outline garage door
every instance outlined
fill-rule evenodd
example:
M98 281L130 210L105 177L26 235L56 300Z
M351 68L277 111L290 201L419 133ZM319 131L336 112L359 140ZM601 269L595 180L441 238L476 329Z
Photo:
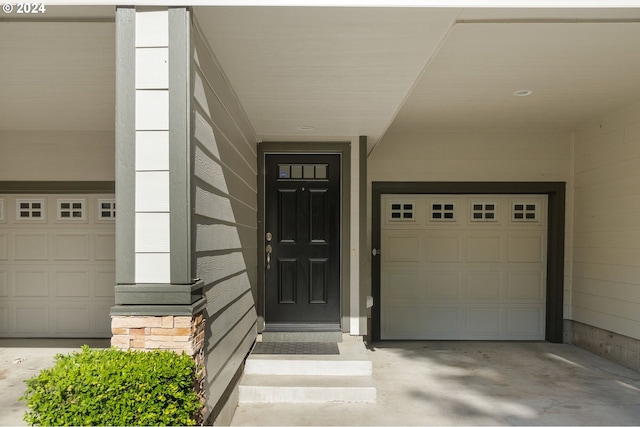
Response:
M521 340L543 340L545 336L545 298L546 282L547 196L495 195L382 195L381 254L381 339Z
M109 311L114 304L115 262L115 202L113 194L95 195L0 195L0 337L107 337L111 335Z

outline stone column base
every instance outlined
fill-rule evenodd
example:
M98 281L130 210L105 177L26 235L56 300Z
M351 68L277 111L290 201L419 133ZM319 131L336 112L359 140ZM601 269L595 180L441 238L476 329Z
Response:
M111 331L112 331L111 345L118 348L144 351L159 350L173 351L179 354L184 353L192 357L196 365L196 381L194 387L204 405L206 397L205 392L205 360L204 349L205 325L203 313L201 312L190 316L125 316L112 315ZM204 406L198 421L200 425L206 417Z

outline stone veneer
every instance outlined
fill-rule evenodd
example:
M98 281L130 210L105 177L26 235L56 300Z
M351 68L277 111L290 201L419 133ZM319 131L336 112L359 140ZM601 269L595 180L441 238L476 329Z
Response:
M609 331L575 321L565 320L565 335L564 342L572 344L613 361L626 367L640 372L640 340L632 338Z
M196 382L194 386L203 404L205 403L205 364L204 349L205 327L204 318L202 312L191 316L112 316L111 328L112 334L111 345L118 348L144 351L159 350L173 351L180 354L185 353L193 358L196 365ZM204 408L197 421L201 424L206 417Z

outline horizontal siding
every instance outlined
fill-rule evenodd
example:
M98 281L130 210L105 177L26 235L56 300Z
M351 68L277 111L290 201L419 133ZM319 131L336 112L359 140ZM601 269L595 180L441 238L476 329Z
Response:
M212 124L211 120L203 116L206 112L196 109L196 119L194 125L194 134L203 149L210 151L214 156L225 160L221 163L228 165L234 165L232 172L243 178L256 173L256 169L234 146L232 140L229 140L225 134L220 131L216 125ZM247 181L253 188L257 188L252 181ZM215 148L211 147L215 144Z
M640 214L640 116L640 104L611 115L576 132L575 149L574 259L573 274L573 319L583 323L635 338L640 340Z
M193 262L198 275L205 283L204 291L207 298L206 344L207 408L210 413L219 405L253 343L256 337L257 317L252 289L256 290L257 248L257 162L253 130L218 65L204 42L195 24L193 28L194 54L192 65L192 205L192 248L195 255Z

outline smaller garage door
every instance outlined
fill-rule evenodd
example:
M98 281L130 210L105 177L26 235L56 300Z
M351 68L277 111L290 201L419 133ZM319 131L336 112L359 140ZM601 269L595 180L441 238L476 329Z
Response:
M547 196L492 195L384 195L382 199L381 250L381 339L523 340L543 340L545 335L545 296L546 284Z
M115 262L115 202L113 194L93 195L64 194L54 195L0 195L0 337L110 337L110 309L114 304Z

